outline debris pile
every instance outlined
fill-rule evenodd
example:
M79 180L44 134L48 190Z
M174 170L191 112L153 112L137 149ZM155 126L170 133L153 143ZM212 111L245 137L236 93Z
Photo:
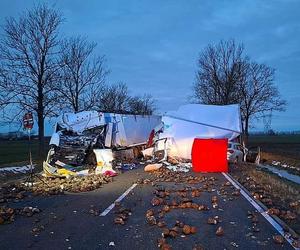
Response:
M33 215L41 212L41 210L35 207L28 207L28 206L21 208L13 208L5 206L1 206L0 209L0 225L3 224L8 224L14 221L16 215L20 215L22 216L29 217L33 216Z
M193 234L197 234L198 229L182 221L178 221L174 224L170 223L169 219L166 215L180 209L184 209L204 212L209 210L224 211L220 206L220 202L239 199L241 195L240 190L235 188L230 182L226 181L221 184L216 191L216 178L203 175L199 175L195 176L187 173L173 171L165 167L161 167L158 170L150 172L148 179L140 179L138 183L145 184L150 184L155 187L154 196L150 201L151 208L146 211L145 216L146 221L149 226L159 227L162 233L162 237L157 240L158 247L162 249L172 249L172 241L177 238L181 238ZM211 225L214 229L214 233L216 237L223 237L226 233L226 228L222 220L218 215L207 217L204 223ZM257 237L253 235L260 232L259 223L260 214L256 212L250 211L245 215L249 218L250 225L249 229L252 240ZM268 213L278 214L282 216L283 213L292 220L295 220L295 215L291 210L299 207L300 202L295 201L289 203L289 210L284 212L276 207L269 209ZM217 192L211 196L209 204L201 204L201 201L196 197L201 197L204 192L209 193ZM272 199L263 190L263 186L259 191L259 195L263 195L262 199L267 198ZM171 182L175 183L175 188L163 186L163 182ZM292 237L294 244L298 244L297 238ZM232 241L230 244L235 247L239 245ZM200 246L195 246L194 249L204 249ZM236 222L230 222L232 226ZM249 186L254 183L250 182ZM262 242L258 241L258 245ZM256 186L259 184L255 183Z
M15 210L13 208L1 206L0 209L0 224L5 224L10 223L14 221L15 214Z
M194 226L189 225L184 223L177 220L174 225L173 227L167 228L166 225L162 226L159 226L163 228L162 233L162 238L159 238L157 241L158 245L157 246L161 249L171 249L171 244L170 246L167 242L167 238L175 238L180 236L183 237L193 234L196 234L197 232L197 228Z
M98 209L93 205L90 206L89 214L93 215L94 216L99 216L100 212L99 209Z
M213 183L213 182L217 179L212 177L208 179L207 177L201 176L196 176L184 174L180 172L176 172L165 168L161 168L151 173L152 177L152 180L158 182L172 182L181 183L196 184L206 182L207 185L204 185L203 188L209 188Z
M28 191L32 192L36 195L51 195L62 194L65 192L72 192L76 193L81 192L86 192L94 190L100 188L102 185L112 181L112 178L107 176L101 175L90 175L86 176L73 176L69 178L44 178L35 183L32 187L27 187Z
M172 171L177 172L185 172L185 173L189 172L192 167L191 163L180 163L176 165L167 165L166 168Z
M122 225L126 224L127 221L129 217L132 213L131 209L120 206L117 206L117 211L115 211L116 217L115 215L114 222L116 224Z
M10 201L15 201L23 199L26 195L26 191L25 191L24 187L21 186L16 184L9 184L11 185L7 185L0 187L0 203L2 203Z
M191 160L182 158L180 157L171 156L167 156L167 160L162 162L166 168L172 171L177 172L181 172L188 173L191 169L192 167Z

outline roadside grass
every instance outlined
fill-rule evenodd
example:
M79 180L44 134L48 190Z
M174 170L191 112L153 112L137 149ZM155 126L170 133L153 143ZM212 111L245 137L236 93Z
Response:
M300 232L300 205L296 207L290 207L291 202L300 202L300 192L299 194L300 185L294 183L279 177L273 174L261 170L256 168L254 164L248 164L244 163L237 166L231 166L231 173L234 177L236 179L252 193L258 193L263 194L263 196L272 200L272 205L264 204L269 208L274 207L284 211L291 211L297 215L297 218L294 220L289 220L284 218L280 218L295 231L299 234ZM260 201L264 203L264 199Z
M0 167L12 166L13 165L28 164L29 160L29 152L28 141L26 140L16 140L12 141L0 141ZM45 145L45 152L43 156L39 158L38 151L39 151L38 140L32 140L31 143L33 161L36 163L41 163L46 156L46 152L48 151L48 140L46 140Z
M286 203L287 205L289 202L296 201L300 201L299 185L279 177L273 174L268 172L264 172L263 170L254 170L254 168L251 172L251 176L253 177L255 181L259 182L275 197L282 205ZM300 207L297 207L295 210L300 217Z

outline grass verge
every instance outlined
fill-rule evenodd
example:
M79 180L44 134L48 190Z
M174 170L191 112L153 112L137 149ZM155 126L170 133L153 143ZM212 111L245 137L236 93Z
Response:
M29 158L29 150L28 141L26 140L18 140L16 141L0 141L0 167L1 167L24 164L28 164ZM45 143L45 152L43 156L39 158L39 153L38 155L39 149L38 140L32 140L31 142L32 154L33 160L35 163L42 162L45 157L46 157L46 153L48 150L48 139Z
M265 172L257 168L252 164L248 164L244 163L237 166L233 164L230 168L230 172L234 178L242 184L251 194L255 199L259 200L263 203L269 208L271 212L275 213L279 217L296 232L300 235L300 185L290 182L279 177L275 175Z

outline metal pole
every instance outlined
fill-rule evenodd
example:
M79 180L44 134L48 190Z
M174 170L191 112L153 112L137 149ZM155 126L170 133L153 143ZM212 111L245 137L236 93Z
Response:
M31 129L28 129L28 143L29 153L30 169L30 176L32 179L33 171L32 157L31 142Z

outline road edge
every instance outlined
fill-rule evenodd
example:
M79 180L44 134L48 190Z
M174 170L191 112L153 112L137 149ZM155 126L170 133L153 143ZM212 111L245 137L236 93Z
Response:
M243 186L229 174L222 172L223 176L236 188L240 190L245 199L262 215L273 227L276 231L282 235L286 240L294 249L299 250L300 248L296 248L293 244L293 240L291 237L291 232L297 235L293 230L289 227L280 219L270 215L267 212L267 208L265 205L258 201L254 200L248 190ZM289 234L285 232L284 228L289 230Z

